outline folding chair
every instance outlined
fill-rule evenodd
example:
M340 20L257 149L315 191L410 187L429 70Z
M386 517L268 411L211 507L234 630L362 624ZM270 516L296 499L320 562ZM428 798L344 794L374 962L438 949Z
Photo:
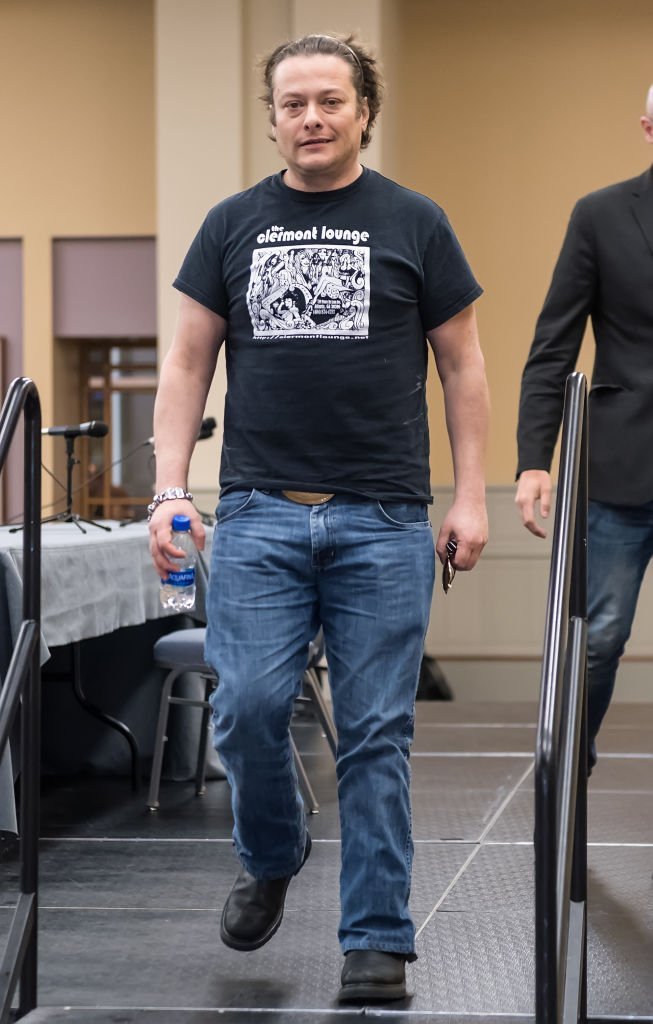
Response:
M148 798L148 806L152 812L159 808L159 793L170 706L174 704L202 708L202 716L195 776L196 795L205 793L206 759L210 722L210 694L218 684L218 677L204 659L205 626L175 631L158 639L154 646L154 663L167 671L161 694ZM330 710L324 698L319 673L324 649L320 631L315 641L309 644L301 694L296 700L297 705L311 705L323 729L332 752L336 755L337 737ZM319 813L319 805L291 733L290 737L299 784L309 813ZM175 696L173 692L176 683L183 674L188 672L197 673L204 682L204 699Z

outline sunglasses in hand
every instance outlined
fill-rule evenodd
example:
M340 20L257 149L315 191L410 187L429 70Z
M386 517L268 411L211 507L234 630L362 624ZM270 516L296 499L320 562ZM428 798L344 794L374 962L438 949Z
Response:
M444 593L447 594L451 588L456 574L456 570L452 563L454 557L457 549L457 543L454 539L450 539L446 545L446 559L443 565L442 576L442 585Z

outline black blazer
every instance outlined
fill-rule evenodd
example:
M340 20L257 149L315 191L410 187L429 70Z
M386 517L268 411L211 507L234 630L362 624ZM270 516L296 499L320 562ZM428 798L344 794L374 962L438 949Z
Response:
M534 339L522 377L518 429L518 473L528 469L549 469L561 420L565 379L575 366L588 315L591 319L596 347L589 401L589 486L592 499L619 505L639 505L653 500L653 167L639 177L607 187L582 198L574 208L545 302L537 323Z

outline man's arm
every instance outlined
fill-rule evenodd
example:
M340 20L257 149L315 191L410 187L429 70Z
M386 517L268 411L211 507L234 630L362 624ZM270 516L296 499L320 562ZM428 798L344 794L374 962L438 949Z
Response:
M454 501L442 524L435 548L442 563L446 560L446 542L452 538L458 543L454 563L457 569L468 570L474 567L487 541L488 526L485 496L485 466L489 413L489 397L482 352L480 347L474 307L470 306L426 334L433 349L438 372L443 388L446 420L452 453L455 484Z
M187 487L189 464L198 434L219 351L227 332L226 320L183 293L180 298L178 319L172 344L162 364L154 409L154 431L156 462L156 493L171 487ZM162 502L155 511L150 522L150 551L157 570L162 577L175 567L169 558L182 554L170 543L172 517L178 513L191 517L191 533L198 548L204 548L205 533L199 516L190 500L179 499Z
M597 282L592 225L589 204L582 199L573 211L547 296L536 326L534 338L522 377L517 434L518 450L518 483L515 501L519 508L523 524L537 537L546 537L546 531L537 523L536 514L538 503L541 516L546 519L550 513L552 484L549 470L562 416L565 380L575 367L586 325L593 304Z

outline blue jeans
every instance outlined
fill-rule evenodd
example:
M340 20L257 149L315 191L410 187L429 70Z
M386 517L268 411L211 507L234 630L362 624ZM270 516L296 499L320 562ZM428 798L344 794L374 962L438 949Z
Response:
M589 505L588 536L588 736L591 766L596 762L596 737L612 697L618 665L631 631L642 580L653 553L653 502L638 507L623 507L592 501Z
M280 492L238 491L228 493L219 502L211 565L206 655L220 679L212 701L216 748L231 785L235 847L242 864L256 878L274 878L293 873L302 861L306 827L289 740L289 722L306 663L308 644L322 624L325 637L338 746L336 763L341 830L341 917L339 937L343 950L371 949L413 954L414 928L408 909L413 848L411 829L409 750L413 735L415 696L433 589L434 544L425 504L375 501L340 495L320 506L304 506L286 499Z

